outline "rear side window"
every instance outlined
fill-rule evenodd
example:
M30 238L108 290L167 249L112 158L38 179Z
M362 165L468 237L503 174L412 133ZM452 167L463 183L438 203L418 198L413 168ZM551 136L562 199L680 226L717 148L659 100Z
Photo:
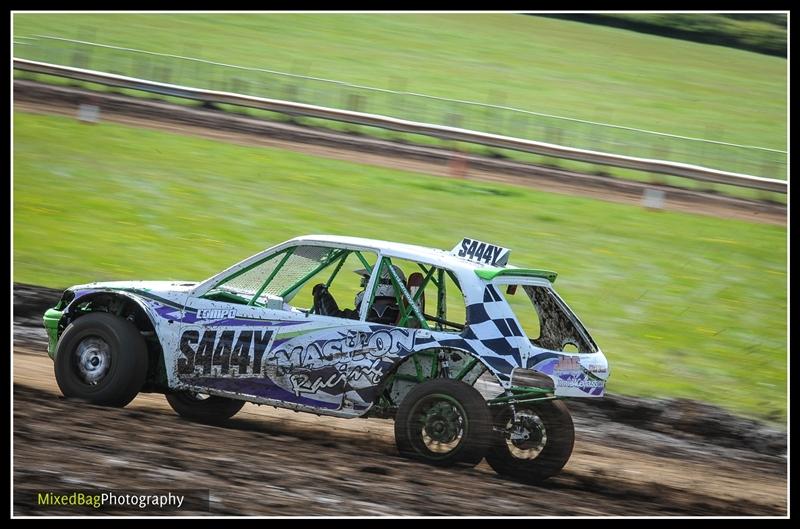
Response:
M521 285L498 285L498 290L502 290L505 298L511 308L527 337L532 340L537 340L540 338L541 328L540 318L538 310L532 310L530 297L526 293Z
M407 288L425 317L425 325L419 323L413 314L406 318L400 317L397 324L404 327L415 328L426 327L437 331L458 333L462 331L465 325L466 313L464 296L451 271L424 263L398 258L383 257L401 271ZM403 304L404 309L411 311L406 300L398 294L398 304Z
M588 334L568 308L556 295L550 288L530 285L512 285L501 286L504 296L531 342L537 347L553 351L562 352L595 353L596 348L588 337Z

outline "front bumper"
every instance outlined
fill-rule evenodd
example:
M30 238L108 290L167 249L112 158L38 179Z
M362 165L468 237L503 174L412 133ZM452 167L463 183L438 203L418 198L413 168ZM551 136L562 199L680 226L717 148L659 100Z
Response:
M51 359L55 359L56 348L58 340L58 329L60 321L63 315L63 310L60 310L53 308L46 311L43 317L44 326L48 336L48 347L47 352Z

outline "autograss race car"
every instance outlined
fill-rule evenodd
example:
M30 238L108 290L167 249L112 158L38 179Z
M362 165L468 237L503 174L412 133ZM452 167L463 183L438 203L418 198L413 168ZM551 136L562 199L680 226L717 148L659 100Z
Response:
M161 392L180 416L207 423L225 421L249 402L332 416L394 418L397 449L403 455L439 465L478 464L484 457L498 473L526 481L539 481L558 473L570 457L574 441L573 423L563 397L602 397L609 372L607 360L579 320L552 288L557 273L508 265L509 249L465 238L451 251L376 240L337 236L303 236L269 248L202 282L108 282L71 286L44 316L57 383L65 396L101 405L125 406L140 392ZM354 309L339 309L335 296L342 300L355 293Z

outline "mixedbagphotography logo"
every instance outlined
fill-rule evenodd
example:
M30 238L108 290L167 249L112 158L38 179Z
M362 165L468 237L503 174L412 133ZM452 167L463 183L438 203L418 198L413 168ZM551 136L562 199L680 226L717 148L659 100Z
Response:
M73 489L69 490L57 489L25 489L15 491L15 506L33 513L37 511L75 513L86 514L92 511L108 511L137 513L152 512L209 511L209 489L173 490L131 490Z

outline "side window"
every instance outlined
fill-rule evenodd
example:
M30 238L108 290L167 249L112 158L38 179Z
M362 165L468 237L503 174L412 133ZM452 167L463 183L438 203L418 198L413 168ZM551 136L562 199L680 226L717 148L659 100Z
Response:
M595 349L571 318L565 305L558 298L552 290L548 288L530 285L498 285L502 290L503 294L531 342L538 347L554 351L593 353Z
M351 298L357 292L362 282L362 275L351 273L358 268L362 269L373 266L377 256L368 252L359 252L329 247L308 245L292 247L271 256L225 279L208 292L204 297L216 300L261 306L273 305L277 299L279 308L284 302L299 308L306 308L310 310L314 303L313 286L317 284L324 284L332 293Z
M456 279L455 275L443 269L442 274L445 293L445 310L443 316L446 321L441 330L457 332L461 332L466 323L466 303L461 288Z
M410 268L409 263L405 261L384 256L377 268L373 270L373 275L377 275L371 290L364 290L363 303L367 305L366 314L366 320L373 323L396 326L413 327L416 320L407 298L404 295L403 291L408 289L409 274L405 271Z
M291 305L300 308L306 308L314 312L314 289L320 285L324 285L329 295L323 296L329 301L316 309L318 314L353 319L358 319L358 307L369 280L371 271L377 260L377 255L373 253L364 251L347 251L329 265L311 277L292 294Z
M397 317L393 324L409 328L428 328L432 330L459 332L463 329L466 317L465 302L459 287L445 270L428 264L395 258L383 258L386 265L391 264L411 296L422 317L421 321L408 300L392 285L385 287L378 285L378 289L383 288L385 294L390 294L396 297ZM386 269L382 267L382 275L386 275Z
M540 346L537 342L541 337L541 324L539 307L534 304L533 311L531 305L532 301L523 286L519 285L496 285L496 288L502 293L518 320L526 336L536 344Z
M550 288L525 286L526 292L530 298L539 314L542 325L542 331L539 341L542 347L558 351L588 353L595 352L595 348L576 325L568 314L569 310Z

